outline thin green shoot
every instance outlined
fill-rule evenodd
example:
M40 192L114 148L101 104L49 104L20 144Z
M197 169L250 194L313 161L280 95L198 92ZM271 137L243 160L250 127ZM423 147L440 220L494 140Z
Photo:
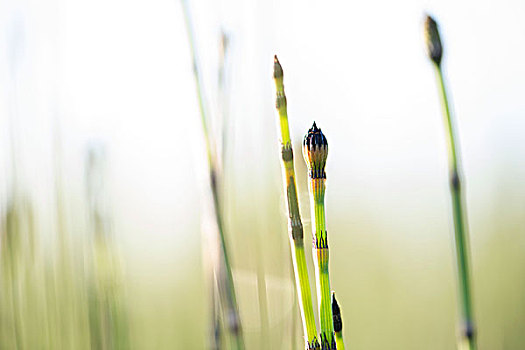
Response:
M459 350L476 350L476 340L474 323L470 277L469 247L466 220L466 213L462 190L463 188L457 139L455 135L455 127L453 117L449 105L448 96L441 64L443 49L437 24L432 17L427 16L425 23L425 34L428 54L435 69L441 101L447 139L449 168L449 180L452 204L455 239L456 260L458 281L460 313L462 323L458 346Z
M221 210L220 201L219 179L220 177L218 156L216 150L217 148L210 131L210 120L208 114L208 109L205 104L204 91L201 74L199 67L198 53L189 5L187 0L181 0L189 43L195 81L196 91L201 119L201 124L204 136L209 170L209 176L215 220L217 225L217 233L219 241L221 266L216 267L217 282L219 285L219 293L224 301L226 316L227 327L232 337L232 347L236 349L244 349L244 341L242 335L242 330L235 290L231 265L225 237L224 223Z
M315 263L316 281L321 330L320 339L322 349L334 349L336 345L334 337L332 308L331 304L329 272L328 264L329 260L329 256L328 239L326 227L324 197L325 199L325 189L326 175L325 168L328 151L328 144L326 138L322 132L314 122L313 126L308 132L303 141L303 153L305 161L308 167L310 201L312 214L315 224L312 228L314 238L313 255Z
M306 349L315 349L319 347L311 297L311 293L304 248L303 229L299 208L295 175L292 144L290 136L287 112L287 104L283 81L283 71L276 55L274 58L274 77L276 89L276 107L279 119L279 127L281 138L281 162L282 166L284 190L287 196L288 222L289 236L297 290L306 345Z

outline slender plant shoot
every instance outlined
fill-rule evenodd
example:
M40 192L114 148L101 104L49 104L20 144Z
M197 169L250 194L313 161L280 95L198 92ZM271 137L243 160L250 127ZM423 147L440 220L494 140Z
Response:
M432 62L436 72L441 100L446 130L448 148L449 170L449 180L452 203L455 238L455 243L459 298L459 302L461 318L461 330L458 342L458 348L461 350L476 350L476 344L470 280L468 239L466 223L466 215L465 206L462 195L462 183L459 157L458 144L455 137L455 125L450 111L441 63L443 53L443 49L437 23L432 17L427 16L425 23L425 35L427 51L428 55Z
M244 348L244 341L242 335L242 331L230 260L226 242L225 232L220 198L220 172L218 155L216 150L217 146L212 136L209 123L208 109L205 101L201 73L200 73L198 56L193 27L192 18L187 0L181 0L182 4L193 66L196 90L207 155L212 201L217 229L220 251L220 266L214 267L217 279L219 293L224 302L227 327L232 339L232 348L240 350Z
M310 197L312 214L315 224L312 228L314 237L313 244L313 253L316 269L316 281L321 330L320 337L321 345L321 349L336 349L334 334L331 301L328 263L329 259L329 254L326 225L325 222L325 208L324 204L326 175L325 170L325 166L328 153L328 144L325 136L315 123L308 132L303 141L303 154L308 168Z
M345 349L342 332L342 319L341 315L340 308L337 301L335 296L335 292L332 292L332 306L333 320L333 324L335 335L337 350L343 350Z
M281 138L281 155L284 190L287 196L288 222L288 227L296 285L298 296L306 345L306 349L319 349L319 347L311 297L311 292L307 269L304 246L303 229L300 213L296 186L292 144L290 136L287 112L287 104L283 82L283 71L276 55L274 58L274 77L276 88L276 108L278 113Z

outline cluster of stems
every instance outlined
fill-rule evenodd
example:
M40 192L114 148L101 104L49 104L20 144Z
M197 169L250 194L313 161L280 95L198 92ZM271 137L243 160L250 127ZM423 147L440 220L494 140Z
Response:
M326 174L325 167L328 150L328 144L324 135L315 123L304 138L303 145L303 155L308 167L310 196L311 202L312 218L315 223L312 227L313 233L313 258L315 262L315 267L318 307L320 322L320 332L318 333L314 317L310 285L308 277L304 246L303 229L298 202L298 197L295 178L292 143L290 136L287 112L287 104L283 82L283 70L276 56L274 62L274 77L276 88L276 108L278 112L281 138L281 156L284 188L287 198L289 233L296 284L303 325L306 349L320 349L324 350L343 349L341 319L339 309L336 317L333 316L328 265L329 256L324 203ZM336 327L338 332L333 333Z
M459 310L461 317L461 325L458 346L459 350L476 350L476 343L470 281L468 238L466 223L465 207L462 190L462 182L458 146L455 135L455 125L450 111L441 63L443 53L443 49L437 23L432 17L427 16L425 22L425 34L427 53L435 69L440 94L445 125L448 149L449 171L449 180L453 214L456 257L459 297Z

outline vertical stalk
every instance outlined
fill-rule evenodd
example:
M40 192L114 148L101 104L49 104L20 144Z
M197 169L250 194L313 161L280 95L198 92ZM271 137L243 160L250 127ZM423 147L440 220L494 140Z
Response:
M454 128L452 118L450 113L446 90L441 66L435 65L437 74L446 125L449 154L449 183L452 203L455 239L456 259L459 289L460 310L462 326L458 348L472 350L476 349L474 330L474 322L472 306L470 279L469 245L466 225L465 208L462 187L463 187L461 173L458 162L458 153L454 135Z
M309 170L309 189L312 214L316 226L312 226L314 239L313 254L316 267L316 281L321 330L320 337L322 349L335 349L336 347L334 336L332 308L331 303L329 273L328 265L329 259L329 254L325 215L324 196L325 198L325 184L326 178L325 167L328 150L328 144L324 135L314 122L312 127L304 138L303 147L303 154Z
M307 349L319 349L319 347L311 297L311 293L304 248L303 229L298 202L295 174L293 159L293 152L289 129L287 111L287 104L283 82L283 71L276 55L274 61L274 77L276 88L276 108L278 112L281 137L281 155L284 189L287 196L288 222L288 226L294 271L304 333Z
M310 178L310 193L312 213L315 223L313 254L316 267L317 285L317 296L319 307L319 311L321 327L321 339L323 344L325 336L331 343L330 336L333 331L331 310L330 291L330 285L328 273L328 267L329 253L325 223L324 197L325 191L325 179L319 178Z
M209 125L208 110L205 104L204 91L202 84L202 79L199 67L197 51L193 28L192 18L187 0L181 0L187 32L194 73L197 97L206 147L213 207L219 242L220 256L220 266L216 267L218 288L221 298L224 299L224 305L226 309L226 320L227 328L232 337L232 348L237 349L244 349L244 344L238 307L235 291L232 272L224 231L224 224L220 206L219 193L219 163L215 145L212 139Z
M458 344L459 350L476 350L476 343L470 279L469 244L468 240L464 200L462 190L463 186L462 181L458 145L455 135L455 127L452 115L450 111L446 88L441 63L443 50L437 24L431 17L427 16L425 24L425 31L428 54L434 66L437 78L445 125L448 149L449 171L449 181L452 205L454 226L456 259L459 297L459 308L462 324Z

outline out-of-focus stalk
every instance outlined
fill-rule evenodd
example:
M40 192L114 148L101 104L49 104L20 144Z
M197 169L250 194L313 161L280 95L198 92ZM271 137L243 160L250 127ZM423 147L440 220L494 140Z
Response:
M340 308L337 301L335 296L335 292L332 292L332 302L333 324L337 349L338 350L344 350L345 348L343 339L342 328L342 319L341 315Z
M318 301L321 329L320 337L321 343L321 349L335 349L336 347L333 331L333 321L330 292L329 270L328 266L329 256L327 233L325 219L325 208L324 204L326 176L325 169L326 161L328 153L328 144L326 138L322 132L314 122L312 127L308 132L303 141L303 153L308 169L310 198L312 214L312 218L316 224L312 227L314 238L313 254L315 263L316 280Z
M276 89L276 108L278 113L281 139L281 162L282 166L284 190L287 197L288 221L288 228L297 290L307 349L318 349L319 347L312 303L310 286L307 269L304 246L303 229L299 208L294 168L292 144L290 136L287 112L287 103L284 90L283 77L283 71L276 55L274 58L274 77Z
M226 327L232 338L232 348L239 349L244 349L244 343L242 335L242 331L230 260L225 237L223 217L221 212L219 187L220 169L220 164L217 153L217 146L214 141L210 129L210 123L207 106L205 105L204 90L200 71L196 44L191 13L187 0L181 0L190 48L194 73L196 90L206 148L209 172L209 177L212 199L213 208L217 230L220 251L219 266L215 266L215 269L220 297L224 301L222 305L225 309L225 317Z
M92 146L88 149L86 163L86 200L88 207L89 228L90 232L89 238L91 250L90 255L92 267L92 271L89 276L88 310L91 346L100 350L113 349L129 349L127 314L123 298L123 293L120 287L122 278L118 256L115 251L112 228L112 220L106 185L106 164L105 147L100 146L96 147Z
M471 293L469 262L469 247L466 220L466 213L462 190L463 186L460 166L458 144L455 135L455 127L448 100L441 63L442 59L443 49L437 23L432 17L427 16L425 22L425 35L427 51L435 69L440 94L445 125L448 148L449 170L449 180L452 204L455 238L456 259L458 282L460 311L462 324L458 344L459 350L476 350L476 342Z

